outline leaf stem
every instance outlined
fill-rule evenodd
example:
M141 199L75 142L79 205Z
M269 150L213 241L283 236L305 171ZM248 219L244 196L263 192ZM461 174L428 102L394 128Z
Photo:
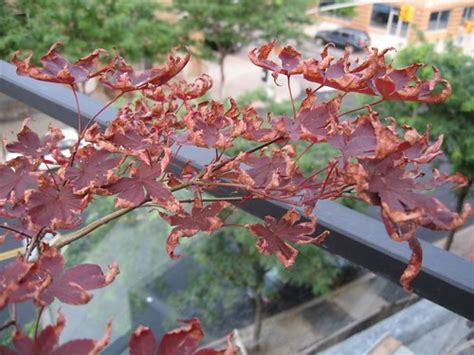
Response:
M319 86L312 91L312 94L314 94L318 91L323 87L324 87L324 84L320 84Z
M284 138L283 136L280 136L270 141L248 150L243 153L250 154L251 154L268 146ZM224 161L219 164L213 168L212 167L212 172L214 172L218 170L227 164L233 161L237 158L237 155Z
M245 198L245 196L238 196L236 197L232 197L212 198L204 198L200 200L203 202L208 202L227 201L234 201L249 200L249 198ZM182 199L184 200L179 200L180 203L193 203L194 201L194 199ZM254 199L259 199L257 198L251 198Z
M45 308L44 306L43 306L39 308L38 315L35 323L34 334L34 338L36 341L39 328L40 320L42 315Z
M75 158L75 157L80 146L80 142L82 141L84 134L89 127L102 112L103 112L111 105L121 97L124 93L125 92L121 92L112 99L95 114L87 123L82 131L83 132L79 132L79 137L76 144L72 154L70 160L69 166L72 166L74 162ZM79 111L79 104L77 101L78 109L78 113Z
M0 332L4 330L10 328L8 327L15 325L13 326L17 326L17 324L16 320L10 319L8 320L0 326Z
M0 225L0 228L11 231L15 233L19 234L27 238L31 239L33 237L30 235L25 233L15 229L15 228L10 227L5 225Z
M287 84L290 98L292 106L293 113L293 117L296 121L296 110L293 96L291 87L291 83L290 76L287 76Z
M77 110L77 124L79 135L80 137L82 133L82 116L81 114L79 102L76 90L74 84L71 84L71 89L72 89L75 102Z
M376 105L384 101L385 100L384 98L380 98L380 99L374 101L370 103L354 109L341 113L337 115L337 118L339 118L343 116L348 114L353 113L366 108L370 106L371 107Z

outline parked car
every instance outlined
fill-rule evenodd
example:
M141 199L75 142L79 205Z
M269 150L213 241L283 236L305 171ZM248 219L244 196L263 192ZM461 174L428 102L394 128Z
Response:
M348 28L340 28L335 30L329 31L321 31L316 33L315 38L317 45L322 45L326 43L332 42L339 47L348 47L350 51L359 50L363 50L365 46L370 46L370 37L366 32L354 29Z

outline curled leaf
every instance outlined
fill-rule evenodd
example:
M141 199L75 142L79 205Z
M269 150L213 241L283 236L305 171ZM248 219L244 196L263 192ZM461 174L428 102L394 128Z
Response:
M47 53L40 60L43 67L40 68L30 63L32 55L28 55L23 61L18 58L20 52L15 52L12 59L13 64L17 66L17 74L29 76L34 79L39 80L59 83L72 85L85 82L91 78L99 75L110 68L106 67L99 69L97 67L98 58L102 55L108 55L107 51L98 48L88 55L80 59L73 64L71 63L57 52L57 49L62 46L62 42L57 42L52 45Z

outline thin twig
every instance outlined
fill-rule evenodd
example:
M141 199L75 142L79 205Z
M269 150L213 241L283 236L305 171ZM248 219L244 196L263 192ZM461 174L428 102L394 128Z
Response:
M320 84L320 86L319 86L312 91L312 94L314 94L318 91L323 87L324 87L324 84Z
M27 262L29 258L37 243L41 238L44 230L45 229L43 226L31 240L25 252L25 259Z
M60 190L59 186L55 178L51 168L49 166L43 158L43 163L44 163L47 169L47 170L50 175L52 179L54 184L57 191L61 191Z
M120 98L124 93L125 92L121 92L112 99L104 106L89 120L84 128L83 133L84 133L95 120L96 118L110 106Z
M358 108L353 109L339 114L338 116L337 114L337 118L339 118L343 116L348 114L353 113L366 108L370 106L374 106L384 101L385 99L383 98L379 98L381 99L376 100L371 103L365 105Z
M82 116L81 114L79 102L76 90L74 84L71 84L71 86L73 93L76 106L77 110L77 123L79 135L80 137L82 133Z
M45 307L44 306L39 308L38 315L35 323L34 334L34 339L36 340L39 328L40 320Z
M245 154L251 154L268 146L284 138L283 136L280 136L270 141L253 148L246 151L245 150ZM228 159L222 162L216 166L212 169L212 173L218 170L227 164L231 162L237 158L237 155L233 157Z
M203 202L208 202L227 201L231 201L250 200L247 198L246 200L245 196L239 196L237 197L232 197L212 198L204 198L200 200ZM194 201L194 199L185 199L181 200L177 200L181 203L193 203ZM258 199L256 198L251 198L254 199Z
M17 326L17 322L15 320L11 319L9 320L8 320L0 326L0 332L4 330L10 328L8 327L15 325L13 326Z
M314 142L313 142L305 148L299 156L295 159L294 163L297 163L302 156L314 145Z
M78 150L79 150L80 144L85 133L89 127L102 112L103 112L111 105L121 97L124 93L123 91L116 96L112 99L104 106L88 121L83 130L79 133L79 137L72 153L70 161L69 166L73 166L74 161ZM79 103L76 104L79 105Z
M291 83L290 76L287 76L287 82L289 94L292 106L293 112L293 117L296 121L296 110L293 96L291 88Z
M27 238L31 239L33 237L29 235L14 228L4 225L0 225L0 228L2 228L13 232L21 235Z

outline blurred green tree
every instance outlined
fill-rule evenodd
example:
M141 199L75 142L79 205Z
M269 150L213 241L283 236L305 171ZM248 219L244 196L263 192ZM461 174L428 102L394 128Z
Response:
M22 0L10 1L0 0L0 58L8 60L15 50L33 50L36 61L41 53L45 53L53 42L61 41L67 44L63 52L65 56L74 60L87 53L93 48L104 48L111 51L115 47L119 48L121 54L132 61L136 62L144 60L149 63L155 61L158 55L165 55L174 46L178 43L175 28L167 21L159 19L160 5L158 1L124 0L71 0L67 1L57 0Z
M222 95L222 88L225 80L224 69L225 58L231 53L255 41L268 41L276 37L280 43L290 39L297 41L302 39L304 35L301 26L311 21L305 13L310 1L304 0L285 1L279 0L256 1L250 0L208 0L204 1L186 0L173 0L172 8L179 14L180 19L179 24L187 44L196 43L196 34L200 33L203 38L198 54L204 57L217 59L220 67L220 89Z
M469 179L468 186L457 191L456 212L461 211L474 180L474 125L472 121L474 117L474 59L470 56L464 54L462 48L458 47L452 42L446 42L444 51L440 52L435 49L435 44L421 42L401 50L397 55L395 65L400 66L408 65L415 62L424 62L433 63L440 71L443 77L452 83L452 94L444 103L435 105L391 101L382 103L377 109L386 116L393 116L405 123L409 124L420 130L424 130L427 124L431 124L431 134L433 138L443 133L444 137L443 150L449 161L453 173L457 171L463 174ZM448 251L453 241L455 230L449 232L445 247ZM421 78L428 78L432 73L430 66L421 69Z

